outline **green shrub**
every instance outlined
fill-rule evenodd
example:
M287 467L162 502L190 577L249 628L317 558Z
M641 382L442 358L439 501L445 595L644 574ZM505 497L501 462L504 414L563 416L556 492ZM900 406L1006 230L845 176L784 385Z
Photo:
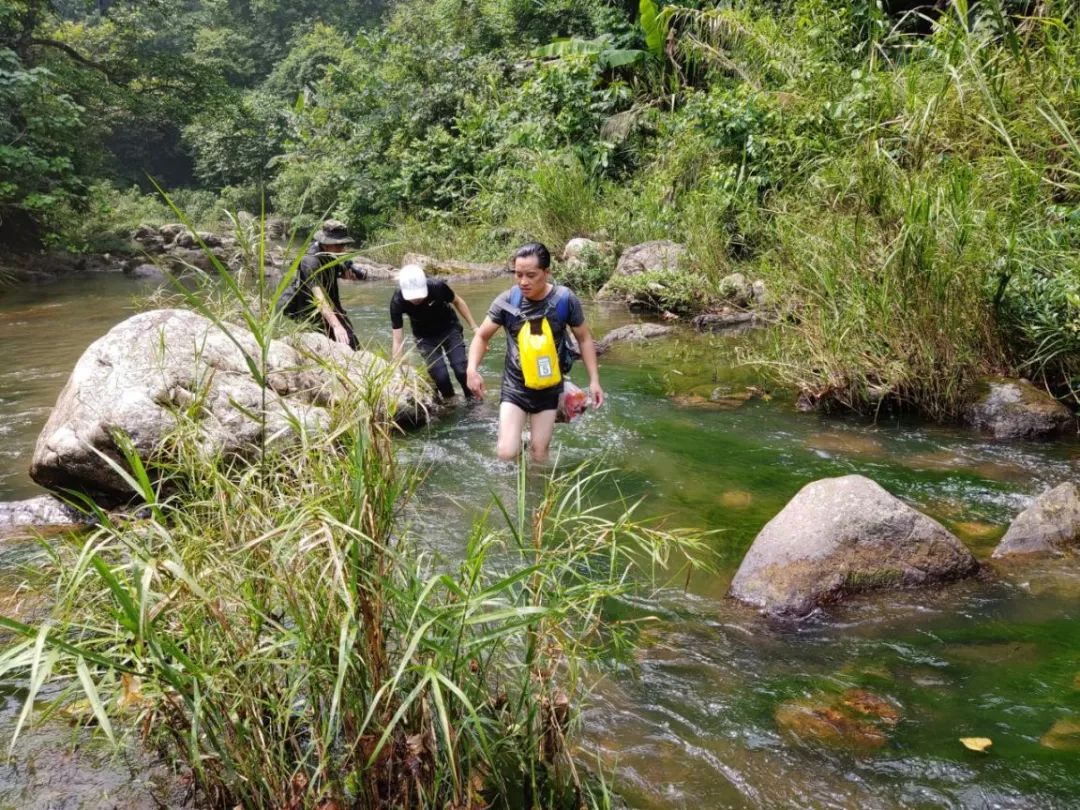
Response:
M615 276L609 282L606 289L613 297L624 297L634 306L660 311L668 311L678 314L694 314L706 310L717 302L716 289L713 282L704 274L691 270L662 270L641 273L629 276Z
M588 295L596 292L612 277L616 263L616 258L613 252L604 252L591 248L582 251L578 259L567 262L554 261L552 270L555 281L570 288L580 295Z

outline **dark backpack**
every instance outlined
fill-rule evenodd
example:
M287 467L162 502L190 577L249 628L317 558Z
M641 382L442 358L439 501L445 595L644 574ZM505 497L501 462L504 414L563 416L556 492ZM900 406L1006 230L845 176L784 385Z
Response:
M559 352L559 362L561 374L565 375L569 373L576 359L580 358L580 351L576 338L569 329L564 329L564 339ZM570 288L557 284L554 306L556 316L566 327L570 313ZM515 285L510 292L509 303L515 310L514 314L520 319L525 320L520 309L523 297L520 287Z

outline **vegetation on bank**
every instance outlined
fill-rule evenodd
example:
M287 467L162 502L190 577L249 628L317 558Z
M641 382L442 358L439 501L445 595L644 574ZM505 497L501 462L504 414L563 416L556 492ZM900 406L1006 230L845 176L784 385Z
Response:
M1080 269L1076 251L1080 204L1080 132L1076 78L1080 64L1080 27L1073 2L959 1L911 13L902 2L804 0L617 4L601 0L495 1L464 6L451 0L398 0L359 20L328 11L293 29L279 60L241 78L225 76L220 103L191 106L181 133L204 197L255 210L263 201L307 228L327 210L345 218L379 257L396 262L407 251L477 259L494 258L524 239L539 238L556 248L582 234L625 246L663 237L686 243L694 266L660 285L674 309L690 310L714 299L718 280L734 271L765 279L778 307L776 340L755 360L813 398L869 412L890 403L938 417L956 416L980 374L1023 374L1075 403L1080 385ZM100 184L82 198L115 222L139 203ZM80 236L55 238L85 245L105 226L85 217L58 215L48 223L83 222ZM101 21L88 16L80 25L96 31ZM579 280L595 288L597 272Z

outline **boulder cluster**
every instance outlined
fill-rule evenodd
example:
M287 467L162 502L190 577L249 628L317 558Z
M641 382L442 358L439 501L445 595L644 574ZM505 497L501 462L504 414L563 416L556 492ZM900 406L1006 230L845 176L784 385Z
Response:
M875 482L857 474L808 483L758 534L744 558L730 586L729 595L775 618L802 619L825 606L857 594L894 588L913 588L969 578L981 567L959 539L939 523L891 495ZM991 556L995 559L1037 555L1061 556L1080 551L1080 487L1069 481L1041 495L1015 519Z
M264 360L257 337L238 324L219 325L199 313L167 308L142 313L123 321L87 348L73 371L36 443L30 470L33 480L54 492L79 491L105 506L131 501L135 495L121 471L126 468L125 453L134 452L149 464L158 456L164 441L181 422L194 428L199 449L210 456L243 456L268 443L290 441L305 432L332 428L334 405L348 403L353 417L364 408L376 408L405 428L425 423L435 405L426 381L406 366L393 365L369 352L350 350L316 333L302 333L269 341ZM27 525L71 522L72 512L35 499L0 510L0 532Z

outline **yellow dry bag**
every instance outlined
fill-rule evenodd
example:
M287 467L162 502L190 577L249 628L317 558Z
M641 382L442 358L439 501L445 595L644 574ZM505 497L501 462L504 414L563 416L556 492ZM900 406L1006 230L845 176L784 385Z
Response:
M517 340L525 387L531 389L545 389L559 384L562 379L557 348L547 317L541 317L524 323L518 333Z

